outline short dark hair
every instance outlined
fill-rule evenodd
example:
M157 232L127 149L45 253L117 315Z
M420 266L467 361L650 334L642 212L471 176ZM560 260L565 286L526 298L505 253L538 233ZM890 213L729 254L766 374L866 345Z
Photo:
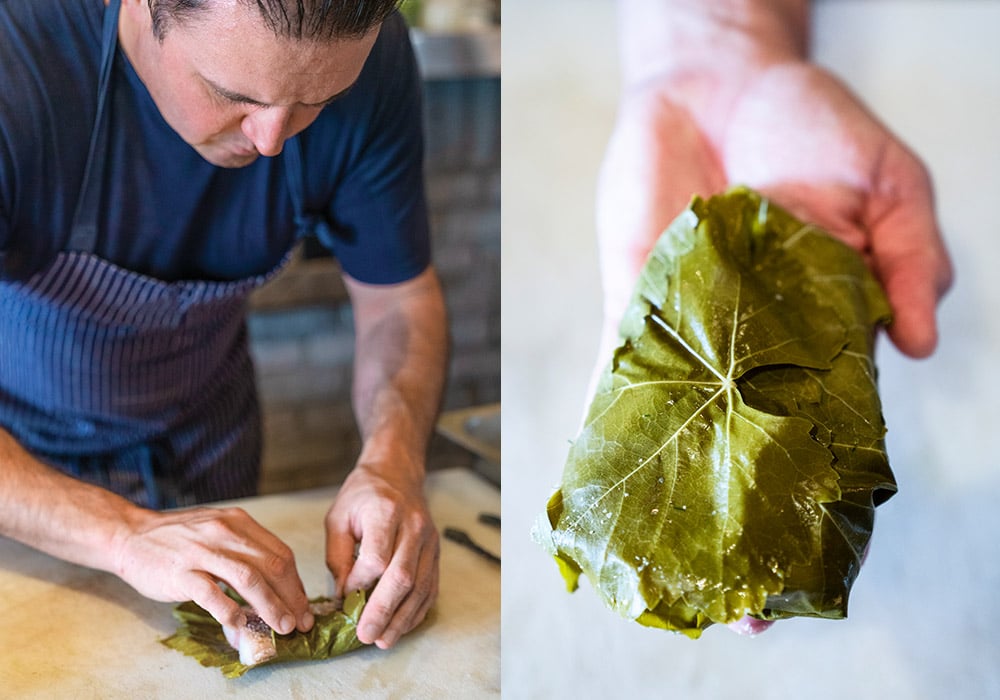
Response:
M360 38L380 24L395 10L401 0L240 0L244 5L257 7L265 24L276 36L300 39ZM173 24L187 21L210 5L213 0L148 0L151 14L153 31L158 40L162 41L169 27Z

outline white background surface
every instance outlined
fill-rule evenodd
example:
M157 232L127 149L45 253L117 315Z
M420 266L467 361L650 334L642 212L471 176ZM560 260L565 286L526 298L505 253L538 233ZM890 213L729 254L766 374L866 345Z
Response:
M600 324L600 298L592 210L597 169L613 122L618 86L614 4L611 0L509 0L503 4L503 537L502 689L507 698L671 697L676 698L1000 698L1000 452L995 445L995 399L1000 393L994 361L1000 357L1000 273L1000 174L1000 3L983 0L842 0L815 3L814 56L841 76L928 163L936 184L939 215L957 270L957 285L941 307L941 345L932 360L910 361L883 342L878 357L890 457L901 492L879 510L871 553L854 589L848 621L789 620L757 638L742 638L716 626L696 641L640 626L604 610L586 581L575 595L566 594L554 563L530 540L530 527L558 481L569 440L573 438L583 410Z

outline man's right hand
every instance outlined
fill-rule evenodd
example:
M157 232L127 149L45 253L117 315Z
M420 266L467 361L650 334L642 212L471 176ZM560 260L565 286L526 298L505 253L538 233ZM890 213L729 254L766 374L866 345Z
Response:
M219 583L226 584L242 597L270 627L283 634L297 630L306 631L314 624L307 597L296 567L292 550L240 508L201 508L164 513L137 509L132 513L127 527L115 542L117 569L115 573L146 597L165 602L195 601L225 627L238 627L245 617L238 604L225 594Z
M239 607L218 584L225 583L253 607L265 622L280 633L311 629L314 620L308 609L308 601L290 548L240 509L203 507L162 513L142 508L111 492L72 477L37 460L8 433L0 427L0 534L69 562L116 574L140 593L152 599L165 602L195 601L226 627L237 627L244 617Z

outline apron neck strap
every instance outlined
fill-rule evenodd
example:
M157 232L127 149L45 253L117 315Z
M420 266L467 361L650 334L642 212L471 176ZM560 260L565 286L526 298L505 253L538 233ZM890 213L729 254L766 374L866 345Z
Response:
M334 238L333 230L324 214L308 212L305 201L304 164L299 134L285 141L282 153L286 170L286 179L293 205L294 217L297 231L296 238L300 239L309 236L315 236L327 249L332 249Z
M120 0L111 0L104 13L101 46L101 58L98 89L98 105L90 142L83 180L73 219L68 249L92 252L96 246L97 230L97 218L99 207L100 183L107 155L110 124L110 84L117 44Z

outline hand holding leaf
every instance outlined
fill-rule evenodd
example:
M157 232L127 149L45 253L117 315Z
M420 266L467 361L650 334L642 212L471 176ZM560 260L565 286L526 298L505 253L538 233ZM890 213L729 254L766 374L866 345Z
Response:
M849 592L871 533L875 506L896 490L883 445L884 432L872 358L875 327L888 320L888 308L878 285L856 252L813 227L799 222L750 190L738 189L706 201L697 198L659 239L644 268L620 328L622 342L597 387L583 431L570 451L561 488L549 499L548 530L538 537L555 556L572 590L584 572L609 607L644 624L684 631L694 637L712 622L731 623L748 614L766 619L797 615L844 617Z

